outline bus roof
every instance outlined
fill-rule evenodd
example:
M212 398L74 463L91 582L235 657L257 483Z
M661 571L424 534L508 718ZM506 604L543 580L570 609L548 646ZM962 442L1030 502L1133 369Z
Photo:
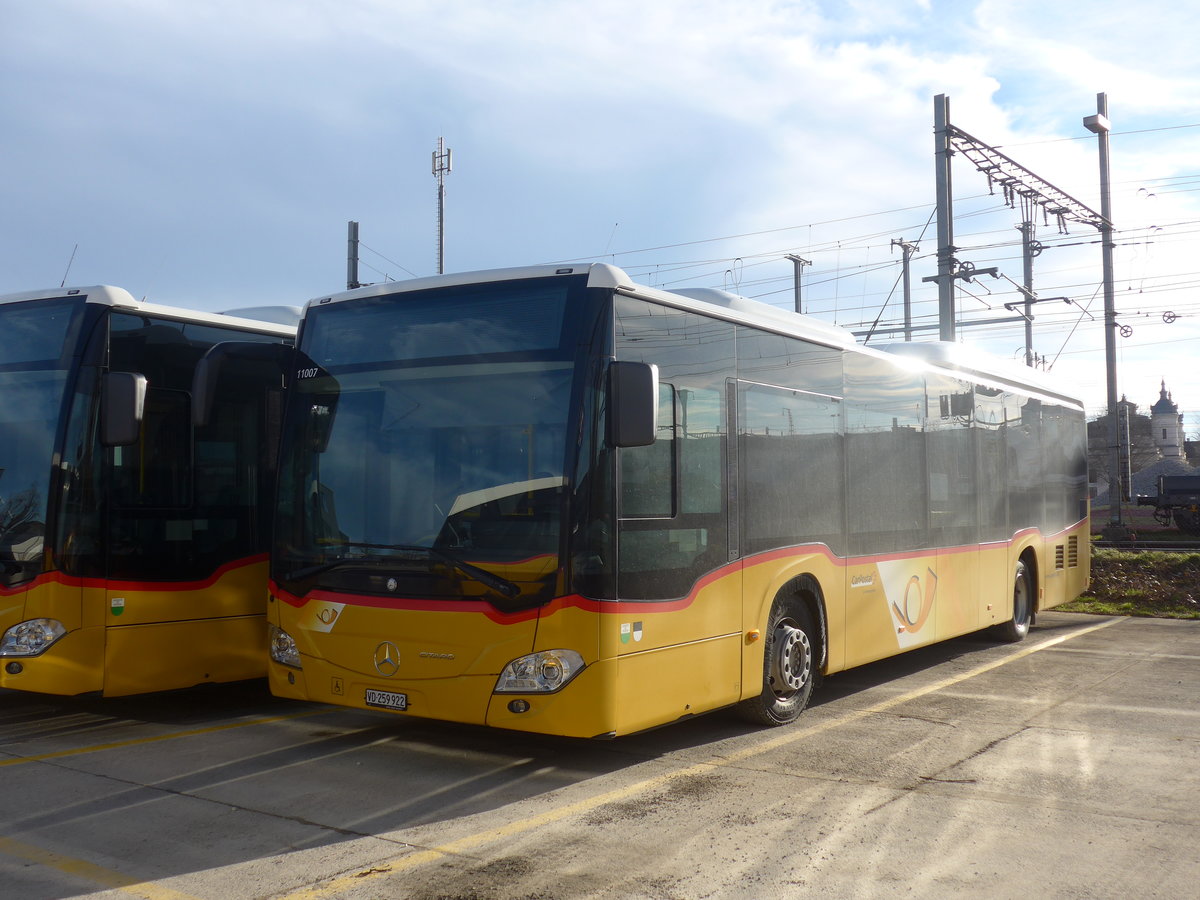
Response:
M919 359L933 367L978 380L990 380L1028 390L1032 389L1082 405L1082 401L1068 390L1059 378L1041 370L986 352L973 345L941 341L899 342L878 345L877 350L893 355Z
M519 279L587 275L589 287L611 288L620 292L841 349L846 349L886 358L904 357L922 367L1041 393L1082 405L1080 400L1051 375L987 353L974 346L947 342L891 343L869 346L859 344L851 331L833 324L722 290L710 288L661 289L638 284L624 270L603 262L494 269L425 277L371 285L310 300L304 308L397 293Z
M603 263L584 263L569 265L548 265L487 270L426 277L371 285L310 300L305 308L390 294L520 279L587 275L589 287L611 288L633 295L653 299L711 314L716 310L725 310L724 318L783 331L841 347L857 345L852 333L847 329L731 293L711 288L692 288L670 291L639 285L621 268Z
M295 334L301 313L297 307L258 307L231 310L227 312L204 311L138 301L125 289L106 285L87 286L50 288L0 295L0 304L83 296L86 302L184 320L198 324L232 327L286 336Z

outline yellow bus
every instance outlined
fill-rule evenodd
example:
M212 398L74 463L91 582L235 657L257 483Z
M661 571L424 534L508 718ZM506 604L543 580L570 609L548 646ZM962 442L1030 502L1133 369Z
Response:
M878 350L860 345L843 329L719 291L665 292L636 284L617 267L594 265L492 271L374 286L311 301L302 321L283 432L271 568L269 683L277 695L452 721L571 736L611 738L728 706L765 725L792 722L824 675L987 627L1003 640L1022 639L1038 611L1073 598L1088 584L1089 556L1084 411L1079 401L1033 370L991 364L962 346L918 343Z
M139 302L122 289L96 285L0 296L0 585L0 688L65 695L96 693L113 696L264 676L265 669L268 530L275 450L282 408L280 366L231 359L207 400L209 424L192 427L193 370L215 344L256 342L281 348L293 342L300 310L282 311L283 324L249 318L272 310L236 316L193 311Z

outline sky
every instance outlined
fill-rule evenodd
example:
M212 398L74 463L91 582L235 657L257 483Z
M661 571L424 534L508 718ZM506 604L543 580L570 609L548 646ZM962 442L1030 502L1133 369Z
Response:
M0 293L68 285L113 284L153 302L210 310L274 304L295 305L346 287L347 222L359 222L361 282L401 280L438 271L437 184L430 165L440 137L454 153L445 183L445 270L451 272L561 262L604 261L655 287L718 287L788 309L794 304L794 255L802 257L801 294L805 313L871 335L871 344L902 339L901 240L911 243L912 316L917 327L937 324L936 258L934 101L947 96L951 123L1093 211L1101 208L1099 141L1082 126L1103 92L1108 103L1114 272L1117 390L1146 411L1166 382L1191 438L1200 432L1200 54L1200 0L952 0L588 0L104 0L0 1ZM1041 363L1098 415L1107 403L1100 234L1095 227L1035 215L1034 307L1033 348ZM958 283L959 340L1001 357L1024 360L1025 320L1003 306L1022 298L1021 212L960 152L952 161L955 257L998 274Z

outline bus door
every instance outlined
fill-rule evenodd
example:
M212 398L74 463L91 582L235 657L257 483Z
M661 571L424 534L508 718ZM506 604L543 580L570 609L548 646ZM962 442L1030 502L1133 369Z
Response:
M730 429L726 383L734 373L734 327L729 323L620 295L616 298L617 358L654 363L659 369L658 437L652 445L618 450L618 494L617 617L601 627L617 629L618 714L622 732L735 702L741 691L742 611L741 565L730 549L730 482L728 477Z
M103 615L105 627L106 694L117 695L258 677L264 673L266 563L249 539L254 497L217 504L206 499L236 474L238 457L233 451L221 452L213 441L193 441L189 392L151 386L146 392L143 422L136 442L109 448L110 489L106 535L108 543ZM252 441L254 429L247 426L245 441Z

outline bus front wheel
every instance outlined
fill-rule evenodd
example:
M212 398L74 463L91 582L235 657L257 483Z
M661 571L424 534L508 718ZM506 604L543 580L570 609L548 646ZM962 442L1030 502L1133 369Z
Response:
M1029 567L1023 559L1017 562L1014 578L1012 619L994 627L993 632L999 640L1016 643L1024 639L1028 633L1033 613L1033 581Z
M816 650L819 638L808 609L799 599L781 597L774 602L764 644L763 688L758 695L740 702L737 706L738 713L745 719L755 724L772 726L787 724L795 720L807 705L818 677Z

